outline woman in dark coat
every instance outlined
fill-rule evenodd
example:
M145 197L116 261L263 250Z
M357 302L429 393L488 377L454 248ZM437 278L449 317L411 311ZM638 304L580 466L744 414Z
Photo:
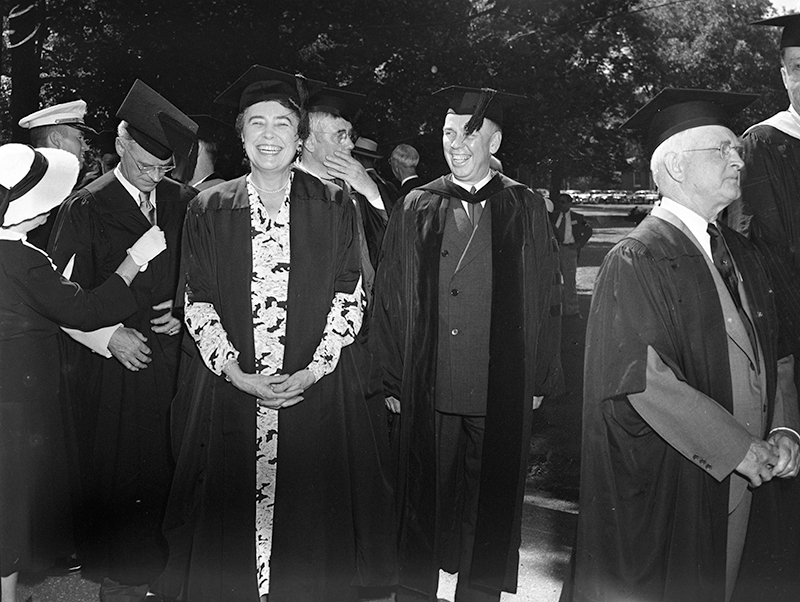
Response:
M20 570L48 568L55 558L68 556L71 551L71 517L63 427L59 402L59 349L56 335L60 325L89 330L116 323L137 309L128 286L143 265L165 248L163 233L155 228L136 243L113 277L92 291L85 291L57 273L47 254L27 242L26 233L46 221L49 211L60 204L71 190L78 176L78 158L65 151L54 149L35 149L19 143L0 146L0 351L0 575L2 579L2 600L15 600L17 576Z
M192 601L254 602L268 593L270 602L333 601L357 600L359 586L387 586L393 584L395 544L391 491L383 472L388 446L380 380L370 379L372 358L357 336L363 320L364 297L360 279L354 207L329 185L292 166L300 144L301 106L294 76L255 66L219 98L233 97L241 112L237 124L252 169L248 175L202 192L190 205L185 224L182 274L186 277L186 325L197 346L173 404L173 438L178 462L164 525L171 552L167 570L156 587L160 593Z

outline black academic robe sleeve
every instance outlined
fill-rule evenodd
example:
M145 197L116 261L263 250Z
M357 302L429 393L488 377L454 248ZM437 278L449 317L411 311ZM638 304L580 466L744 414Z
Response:
M125 318L136 310L135 300L128 287L120 276L114 274L103 284L91 291L84 290L79 285L64 278L54 270L52 264L42 253L19 244L14 247L22 265L26 265L26 269L11 276L19 295L31 308L59 325L86 330L95 329Z

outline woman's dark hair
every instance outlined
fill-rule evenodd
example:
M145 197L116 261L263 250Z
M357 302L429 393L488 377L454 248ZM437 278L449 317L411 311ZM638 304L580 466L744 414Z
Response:
M299 107L293 99L289 98L277 98L273 100L294 113L298 119L298 135L301 140L305 140L308 136L309 130L307 112ZM243 109L236 118L235 125L235 130L239 138L241 138L244 125L244 116L249 106Z

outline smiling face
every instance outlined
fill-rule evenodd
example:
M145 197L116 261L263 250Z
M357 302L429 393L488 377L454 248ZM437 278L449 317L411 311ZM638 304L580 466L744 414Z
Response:
M241 134L245 151L253 170L272 174L288 169L295 157L299 144L298 131L299 118L296 112L273 100L257 102L244 110Z
M464 127L470 119L470 115L459 115L452 113L448 113L445 119L443 130L443 149L445 158L452 173L459 180L468 184L476 184L488 174L491 155L499 149L502 138L502 132L490 120L484 119L481 128L468 136L464 137Z

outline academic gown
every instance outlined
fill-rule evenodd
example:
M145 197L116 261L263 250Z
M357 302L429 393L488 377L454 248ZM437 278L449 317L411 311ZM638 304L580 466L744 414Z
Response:
M398 194L396 187L381 176L377 172L373 167L366 170L368 175L375 183L378 187L387 215L391 215L394 204Z
M769 125L761 124L752 127L743 135L745 167L742 178L742 211L754 244L762 251L775 295L775 302L781 326L780 339L781 355L793 353L796 361L795 383L800 382L800 206L797 201L800 197L800 139ZM778 540L784 545L780 551L772 548L744 556L742 570L759 576L758 593L774 600L794 601L800 588L800 516L796 509L800 503L800 479L781 480L772 487L778 492L770 492L771 500L759 504L751 515L751 524L759 531L778 531L782 535ZM763 491L755 490L757 500L767 497ZM746 551L759 549L749 545ZM781 112L776 117L786 116Z
M146 337L152 361L144 370L130 371L114 358L104 358L73 342L66 343L68 354L65 363L69 378L80 380L76 389L82 398L72 401L79 406L78 445L83 446L81 469L88 520L86 549L82 551L85 574L101 580L104 576L128 585L148 583L162 571L167 552L160 529L173 469L169 441L169 406L175 391L181 337L153 333L150 320L166 312L151 307L175 298L182 226L188 202L197 192L165 177L156 188L157 224L164 232L168 249L151 261L147 270L139 274L131 286L138 308L122 325L135 329ZM115 270L135 241L151 227L133 198L110 171L72 195L61 207L49 246L50 254L60 271L75 254L72 279L87 288L99 285Z
M800 206L797 201L800 197L800 140L768 125L759 125L750 129L743 137L745 148L745 168L742 179L742 193L744 221L748 222L750 237L765 255L767 268L774 287L777 310L782 323L782 332L790 351L800 360Z
M647 347L651 346L676 377L715 401L732 414L733 395L725 324L714 281L702 252L682 231L666 221L650 215L606 256L595 286L587 334L585 371L580 513L573 601L578 602L615 602L619 600L687 602L716 602L724 600L730 476L719 481L711 475L712 464L697 456L690 461L657 434L635 410L626 396L646 390ZM728 246L740 272L763 355L768 406L766 424L771 423L776 387L776 350L777 324L773 299L760 256L743 237L723 227ZM755 491L770 490L769 483ZM691 405L679 411L691 413ZM670 399L675 403L692 400Z
M305 391L303 402L279 412L278 463L270 572L270 602L344 601L357 599L356 586L392 586L396 581L396 535L391 488L384 473L388 447L381 382L369 379L372 357L358 339L343 349L337 368ZM157 585L160 592L174 596L182 589L191 602L251 602L258 597L255 550L256 476L256 401L207 369L196 352L183 378L173 407L173 432L177 466L164 527L171 551L168 567ZM307 366L319 344L334 292L353 292L359 277L359 257L355 237L354 206L316 178L298 169L290 193L291 259L283 372L292 373ZM194 300L213 303L233 345L240 351L239 363L245 372L254 372L254 347L250 288L252 257L249 201L244 176L205 191L191 204L185 231L184 271Z
M556 249L543 199L520 184L498 173L475 197L491 203L492 229L492 296L486 426L482 459L480 497L470 583L497 591L516 592L523 495L535 395L554 395L563 381L560 365L559 338L551 308L557 295L554 285L558 274ZM397 205L388 226L377 276L373 337L383 366L385 393L399 399L402 407L396 497L400 514L399 554L401 586L434 595L438 571L435 549L436 532L436 458L434 412L437 349L439 256L444 232L444 219L450 204L470 194L443 177L409 194L402 205Z
M407 180L402 184L398 190L395 202L401 202L408 193L413 189L419 186L423 183L422 179L418 176L415 175Z
M96 289L88 292L57 274L48 258L41 252L19 241L0 240L0 534L0 572L4 577L16 571L48 568L55 558L68 555L73 551L71 505L64 433L59 401L59 349L57 338L60 324L76 328L97 328L124 318L136 310L133 296L121 278L114 275Z

